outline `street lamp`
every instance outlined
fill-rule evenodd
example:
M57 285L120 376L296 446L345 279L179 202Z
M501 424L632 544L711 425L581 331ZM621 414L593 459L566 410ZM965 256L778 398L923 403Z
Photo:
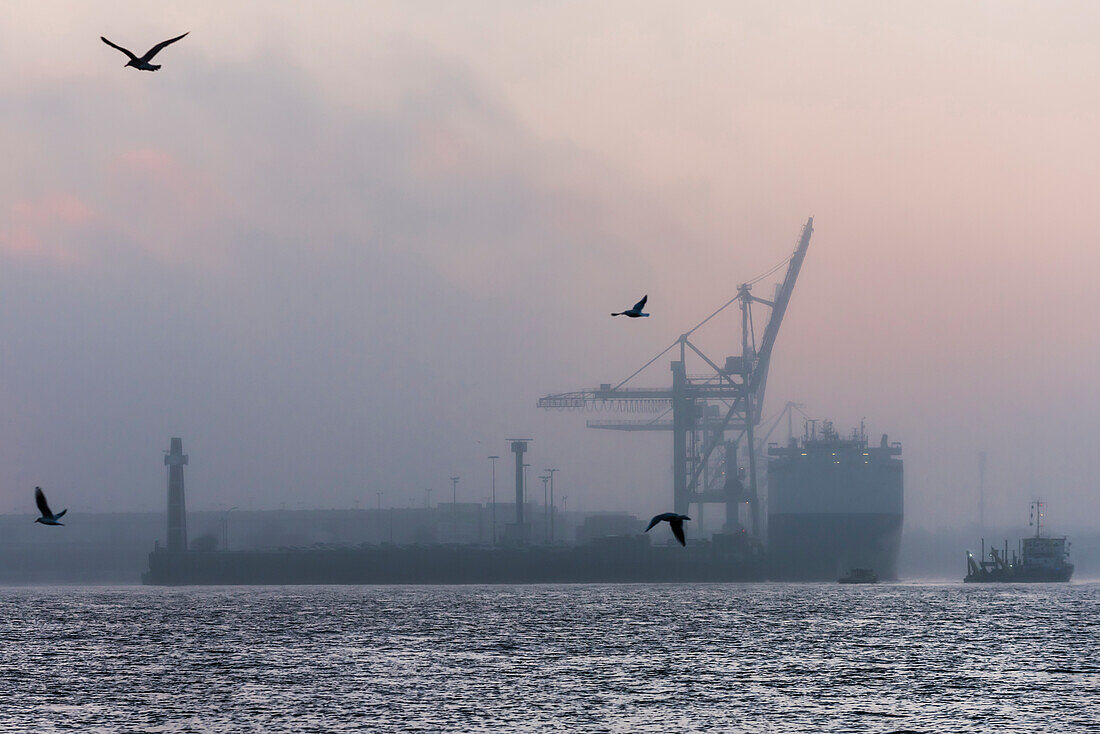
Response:
M543 482L544 492L544 542L548 544L549 542L549 518L548 495L548 483L550 478L547 474L539 477L539 479Z
M554 520L553 516L554 512L554 474L560 470L556 468L549 468L545 469L550 478L550 504L549 537L551 544L554 539Z
M459 480L459 476L453 476L449 478L452 483L452 514L453 536L454 541L457 542L458 538L457 525L457 484Z
M377 523L379 532L378 541L379 545L381 545L383 541L383 528L384 520L381 511L381 500L383 492L380 490L376 491L377 501Z
M527 470L530 466L529 462L522 465L523 471L523 493L521 505L526 505L526 489L528 485Z
M496 528L496 503L495 480L495 463L500 457L495 455L487 457L491 461L492 473L492 508L491 515L492 537L492 544L495 545L497 541Z
M223 516L223 538L224 548L227 552L229 550L228 519L230 512L238 509L237 505L226 510Z

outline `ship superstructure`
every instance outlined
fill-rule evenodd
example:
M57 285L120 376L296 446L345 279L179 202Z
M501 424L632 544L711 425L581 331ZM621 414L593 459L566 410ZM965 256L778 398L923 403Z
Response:
M819 430L816 421L808 421L802 440L790 439L787 446L768 446L768 553L772 579L833 581L850 568L869 568L881 579L895 579L903 519L903 468L900 443L890 443L884 434L877 446L870 446L862 427L845 438L837 433L830 421L823 421Z

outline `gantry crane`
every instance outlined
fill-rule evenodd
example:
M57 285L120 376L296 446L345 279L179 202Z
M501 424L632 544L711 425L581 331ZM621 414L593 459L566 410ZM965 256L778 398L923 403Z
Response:
M759 424L773 347L813 232L813 217L805 223L794 254L764 274L739 286L735 296L616 386L605 382L599 388L549 395L539 399L539 408L562 409L613 410L632 413L658 413L650 419L619 421L588 421L587 427L623 431L671 431L673 435L673 483L674 511L687 515L691 503L718 503L726 506L728 528L736 525L738 503L749 503L753 535L760 535L760 521L754 426ZM741 355L727 357L721 367L691 341L692 334L735 302L741 309ZM670 363L673 385L669 388L626 387L631 380L671 350L678 347L678 358ZM752 286L779 271L786 264L785 279L777 286L774 301L752 295ZM770 307L770 314L758 346L752 310L754 304ZM704 364L705 374L687 374L687 359ZM738 446L743 440L748 465L743 473L738 465Z

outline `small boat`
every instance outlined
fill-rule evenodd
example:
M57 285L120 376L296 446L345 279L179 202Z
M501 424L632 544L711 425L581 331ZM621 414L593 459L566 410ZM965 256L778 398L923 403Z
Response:
M838 583L845 584L873 584L878 582L878 578L873 569L865 568L853 568L849 570L848 574L838 579Z

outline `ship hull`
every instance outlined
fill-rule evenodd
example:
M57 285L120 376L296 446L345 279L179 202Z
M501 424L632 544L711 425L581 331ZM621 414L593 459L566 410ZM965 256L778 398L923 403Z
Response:
M768 520L769 554L769 577L778 580L805 581L833 581L853 567L872 568L880 579L896 580L903 518L900 514L876 513L822 514L772 514Z
M319 550L179 552L154 551L149 557L149 570L142 579L148 585L421 584L634 583L763 581L765 568L761 556L730 556L710 547L650 546L646 539L568 548L533 547L521 548L490 548L474 546L447 546L373 547Z
M820 438L814 431L800 443L792 441L785 447L769 446L768 483L768 545L771 577L780 580L833 581L853 568L868 569L886 581L896 579L904 511L903 466L900 443L889 444L885 435L878 446L869 446L861 431L842 439L826 421Z

